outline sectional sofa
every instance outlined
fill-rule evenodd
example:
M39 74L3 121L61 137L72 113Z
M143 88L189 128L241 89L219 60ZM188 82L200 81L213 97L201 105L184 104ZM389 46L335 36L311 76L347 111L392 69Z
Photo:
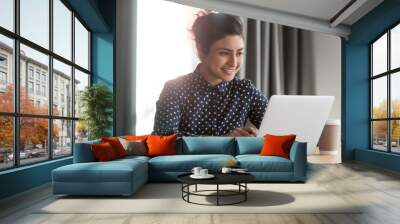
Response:
M208 169L212 172L218 172L226 165L228 160L235 159L242 168L247 168L250 173L254 175L259 182L304 182L306 178L307 161L306 156L306 143L294 142L290 151L290 159L273 156L258 156L263 144L263 137L183 137L178 139L176 145L177 155L151 157L143 156L129 156L116 160L104 162L96 162L91 150L90 144L100 143L96 141L75 144L73 159L74 163L52 170L52 185L54 194L81 195L130 195L135 193L138 189L149 181L154 182L175 181L178 175L189 172L194 167L200 166Z

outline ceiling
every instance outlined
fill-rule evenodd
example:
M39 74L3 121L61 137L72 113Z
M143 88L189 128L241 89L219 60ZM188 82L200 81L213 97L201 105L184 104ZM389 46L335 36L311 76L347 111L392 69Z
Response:
M253 18L289 26L316 31L344 37L347 37L351 31L351 25L353 24L381 3L384 0L168 0L191 6L219 11L233 14L249 18Z
M353 11L340 23L342 24L350 26L363 16L382 2L384 0L223 0L223 1L242 4L249 5L266 9L274 10L295 15L308 17L312 18L326 21L330 21L338 13L349 4L349 5L353 5Z
M333 16L348 4L352 0L246 0L225 0L223 1L232 2L246 4L258 7L272 9L283 12L320 19L327 20L329 21Z

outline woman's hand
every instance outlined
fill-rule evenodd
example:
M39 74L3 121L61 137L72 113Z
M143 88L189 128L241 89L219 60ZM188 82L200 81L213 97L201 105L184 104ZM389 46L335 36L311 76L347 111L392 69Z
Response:
M257 129L251 127L247 128L246 127L244 128L236 128L228 133L227 136L236 137L256 137L258 133Z

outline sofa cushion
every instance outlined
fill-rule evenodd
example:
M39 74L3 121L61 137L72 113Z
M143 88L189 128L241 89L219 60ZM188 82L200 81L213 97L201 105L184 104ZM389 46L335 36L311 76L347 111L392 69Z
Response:
M263 146L263 137L236 137L236 155L253 154L259 154Z
M172 171L177 172L191 172L192 167L202 167L208 169L212 172L218 171L226 164L229 159L236 159L230 155L223 155L207 154L205 155L183 155L167 156L163 156L155 157L149 160L149 169L151 172L158 171L168 172Z
M92 141L91 141L75 143L74 147L73 160L74 163L81 163L90 162L94 162L97 160L96 159L92 151L91 150L91 145L94 144L98 144L102 142L99 140L94 140Z
M144 160L136 159L123 159L121 160L117 160L104 162L79 163L67 165L56 169L52 171L53 181L62 182L128 182L132 181L133 173L147 171L144 167L148 165ZM145 173L141 174L147 176L147 173Z
M191 155L208 154L216 154L235 155L235 142L233 137L223 137L208 136L204 137L182 137L182 144L181 148L182 152L178 153L179 154Z
M249 172L292 172L293 170L293 163L289 160L282 157L272 156L249 155L239 155L235 157L238 161L241 168L247 168Z

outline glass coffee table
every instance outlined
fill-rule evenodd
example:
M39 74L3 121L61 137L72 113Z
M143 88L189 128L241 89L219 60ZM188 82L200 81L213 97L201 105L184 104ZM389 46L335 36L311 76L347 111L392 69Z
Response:
M246 184L255 180L254 176L248 173L236 173L232 172L226 174L218 173L212 174L216 177L209 179L194 179L190 177L191 173L179 175L176 179L182 183L181 192L182 190L182 199L189 203L203 205L215 205L219 206L228 205L232 205L244 202L247 200L247 194L249 190ZM191 196L216 197L216 204L208 204L195 202L190 200ZM198 190L197 185L215 185L215 189L209 190ZM234 202L224 203L221 199L227 197L238 197L239 199L232 201ZM235 189L221 189L221 185L235 185L238 187ZM194 191L190 191L190 186L194 186Z

